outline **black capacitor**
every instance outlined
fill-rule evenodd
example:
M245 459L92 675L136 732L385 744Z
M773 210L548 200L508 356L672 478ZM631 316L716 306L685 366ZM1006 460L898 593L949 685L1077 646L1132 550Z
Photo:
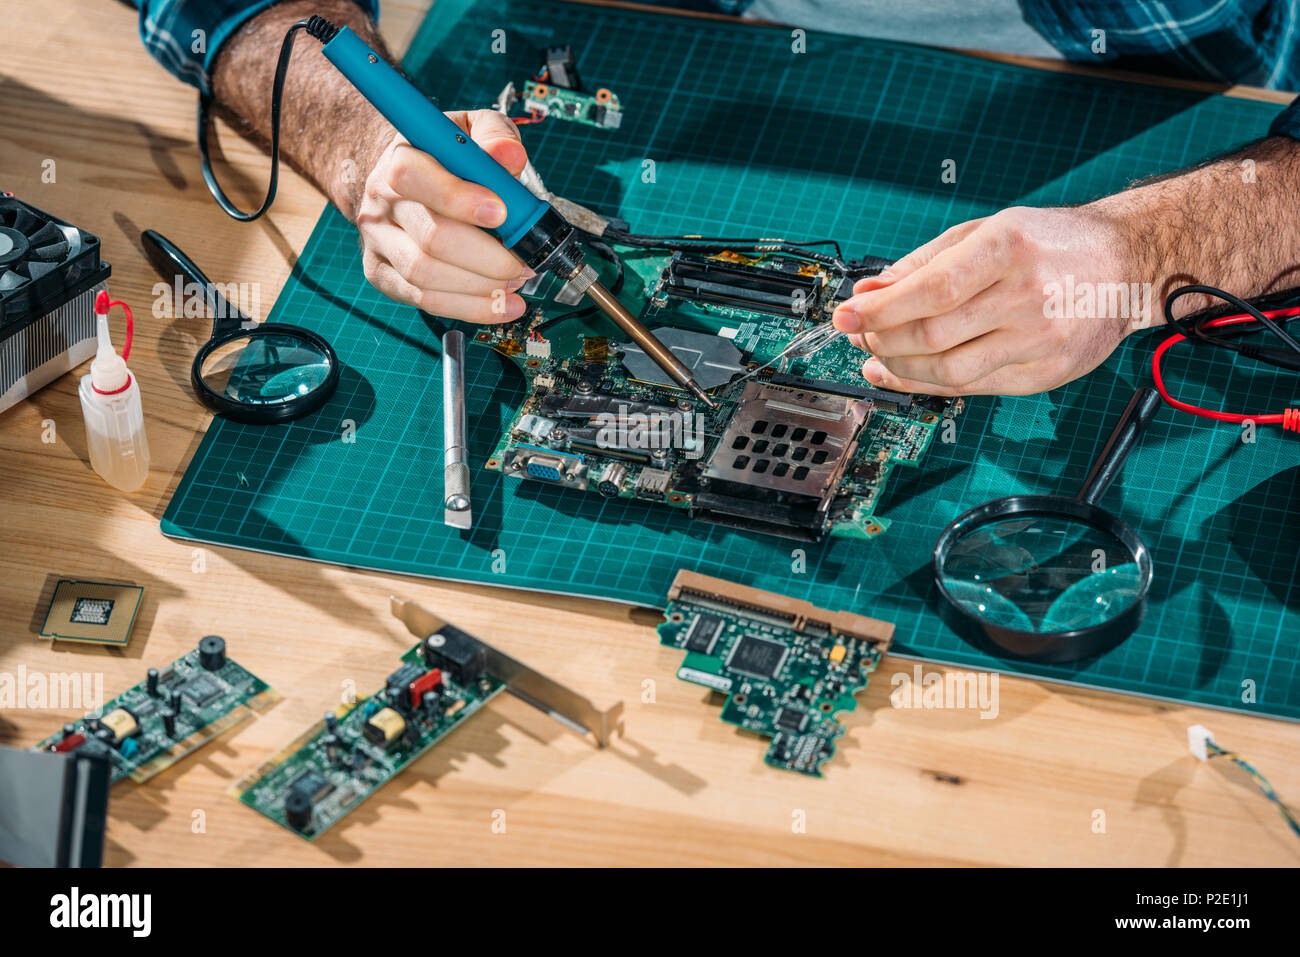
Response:
M165 734L169 737L175 737L176 733L176 712L170 708L165 708L161 714Z
M175 689L170 692L168 704L171 711L178 715L183 709L183 702L180 690Z
M328 733L322 736L321 743L325 751L327 759L331 764L337 764L339 755L339 740L336 734Z
M148 696L157 697L159 693L159 671L155 668L149 668L146 673L146 684Z
M323 720L326 731L331 734L335 734L337 731L338 718L333 710L325 712Z
M285 798L284 803L284 813L286 822L290 827L303 832L310 826L312 817L313 803L309 796L297 790L291 790Z
M222 637L215 635L209 635L201 639L198 645L199 657L199 662L202 668L209 671L215 671L223 667L226 661L226 642Z
M432 721L436 721L440 710L441 696L437 691L429 690L423 693L421 700L428 720Z
M65 723L62 728L62 733L65 738L70 736L76 732L76 725L72 723Z

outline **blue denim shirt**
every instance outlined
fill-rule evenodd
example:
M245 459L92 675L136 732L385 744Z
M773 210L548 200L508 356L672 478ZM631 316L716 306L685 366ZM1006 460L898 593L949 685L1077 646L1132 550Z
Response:
M1288 90L1300 88L1300 14L1294 0L1020 0L1026 21L1055 46L1068 61L1228 83L1242 83ZM242 22L272 5L275 0L133 0L140 11L140 33L151 54L174 75L204 91L210 91L211 67L221 46ZM643 0L660 6L742 14L754 0ZM1300 139L1300 101L1299 97L1273 121L1269 133ZM379 0L356 0L372 16L378 17Z

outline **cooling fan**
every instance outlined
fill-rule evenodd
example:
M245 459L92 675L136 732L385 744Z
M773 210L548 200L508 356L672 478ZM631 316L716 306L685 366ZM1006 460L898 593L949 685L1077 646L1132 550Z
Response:
M0 194L0 413L94 355L96 347L96 327L93 305L97 290L104 288L111 266L101 261L99 238L6 194Z

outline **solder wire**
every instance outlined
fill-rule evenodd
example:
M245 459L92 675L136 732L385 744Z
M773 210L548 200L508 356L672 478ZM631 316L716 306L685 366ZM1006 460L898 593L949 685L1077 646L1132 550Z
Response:
M844 333L833 325L830 320L810 327L796 334L781 352L766 362L750 370L740 377L727 384L724 389L732 388L785 360L797 358L809 358L836 342Z

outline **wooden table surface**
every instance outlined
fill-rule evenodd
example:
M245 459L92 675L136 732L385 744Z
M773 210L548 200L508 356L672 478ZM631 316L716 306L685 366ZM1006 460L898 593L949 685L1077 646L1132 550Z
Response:
M73 375L0 415L0 470L4 528L0 558L0 673L101 671L109 698L213 632L226 636L232 655L282 692L283 701L143 786L125 783L113 792L106 859L111 865L866 864L1296 865L1300 845L1244 775L1220 764L1202 765L1188 754L1184 728L1201 721L1269 776L1283 798L1300 799L1297 725L1002 677L998 717L983 720L975 710L901 710L890 705L891 678L914 663L888 657L846 722L848 730L822 781L765 767L765 743L724 724L705 690L674 678L680 654L658 646L654 613L595 601L425 581L168 540L158 521L208 420L188 387L188 368L206 321L152 318L154 274L141 252L138 233L149 226L175 238L217 282L260 282L262 314L268 311L324 204L321 195L291 172L283 177L274 211L255 225L238 224L221 214L203 187L193 138L194 94L152 62L137 38L134 12L116 3L50 0L0 34L0 187L101 237L114 295L131 303L139 320L131 365L141 384L152 451L152 478L140 493L120 495L90 471ZM347 681L363 692L378 686L413 639L388 612L388 595L411 597L603 704L626 701L626 735L603 752L508 695L498 699L314 845L303 842L226 796L225 789L338 701ZM55 581L58 577L127 580L145 586L144 605L129 648L48 642L37 634ZM29 747L76 714L69 711L15 709L0 715L0 742ZM262 190L268 163L257 149L222 129L222 142L245 207ZM385 0L383 30L393 49L405 49L425 3ZM55 182L42 181L52 159ZM41 440L53 422L56 442Z

